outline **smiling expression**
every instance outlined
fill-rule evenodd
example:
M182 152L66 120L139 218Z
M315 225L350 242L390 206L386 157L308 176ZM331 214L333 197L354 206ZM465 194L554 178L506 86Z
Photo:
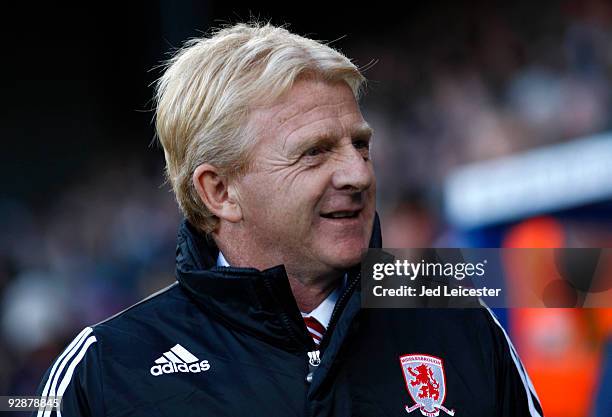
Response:
M253 110L249 124L259 138L252 152L250 169L235 183L242 214L242 226L256 245L261 258L269 259L269 266L285 264L286 268L298 274L324 274L345 269L359 263L363 249L368 247L375 211L375 178L369 150L372 131L363 118L351 89L342 81L333 83L311 78L298 79L290 91L270 106Z

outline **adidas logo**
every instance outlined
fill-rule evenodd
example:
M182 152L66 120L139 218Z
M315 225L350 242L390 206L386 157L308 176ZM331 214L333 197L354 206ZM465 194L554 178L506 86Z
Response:
M211 367L208 360L201 361L179 344L177 344L155 361L156 365L151 367L150 372L153 376L158 376L164 374L170 374L179 372L190 373L198 373L208 371Z

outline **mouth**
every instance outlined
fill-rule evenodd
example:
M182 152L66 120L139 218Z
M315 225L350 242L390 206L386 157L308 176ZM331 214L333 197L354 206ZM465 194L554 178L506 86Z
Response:
M361 211L361 209L357 209L359 210L348 210L334 211L326 213L321 213L320 216L327 219L353 219L358 217Z

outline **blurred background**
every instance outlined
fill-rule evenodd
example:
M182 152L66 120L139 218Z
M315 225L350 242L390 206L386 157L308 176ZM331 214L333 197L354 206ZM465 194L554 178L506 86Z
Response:
M163 174L163 153L154 141L151 83L160 75L159 64L187 39L204 33L213 26L258 18L286 25L299 34L330 42L366 69L369 86L361 108L375 130L373 154L378 180L378 204L386 247L612 247L612 3L607 1L425 2L395 6L382 4L341 8L310 3L271 8L218 1L159 0L115 5L104 1L74 7L23 3L15 12L3 13L0 182L0 395L27 395L33 393L48 365L80 329L107 317L173 281L175 240L180 215ZM547 417L612 416L612 314L606 309L497 310L510 333L537 389Z

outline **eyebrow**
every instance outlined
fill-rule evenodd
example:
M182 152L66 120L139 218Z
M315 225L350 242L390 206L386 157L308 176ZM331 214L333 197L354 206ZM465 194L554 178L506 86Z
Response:
M301 154L310 147L317 146L333 145L337 138L336 134L333 130L325 129L318 132L312 136L306 138L297 145L291 148L291 154ZM350 132L352 139L370 139L373 134L373 130L366 121L352 128Z
M373 135L374 131L373 130L368 123L364 121L363 123L362 123L357 127L351 130L351 136L354 138L369 138Z

